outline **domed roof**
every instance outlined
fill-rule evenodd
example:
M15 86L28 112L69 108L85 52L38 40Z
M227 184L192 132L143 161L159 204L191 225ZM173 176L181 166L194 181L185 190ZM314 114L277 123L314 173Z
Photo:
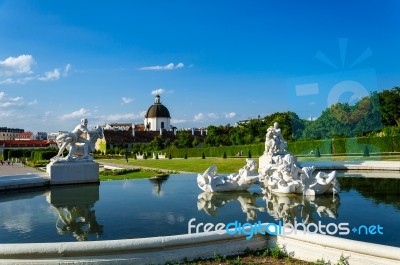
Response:
M151 106L149 108L145 116L145 118L162 118L160 117L167 118L171 118L170 115L169 111L165 106L161 104L159 95L158 94L155 98L155 103Z

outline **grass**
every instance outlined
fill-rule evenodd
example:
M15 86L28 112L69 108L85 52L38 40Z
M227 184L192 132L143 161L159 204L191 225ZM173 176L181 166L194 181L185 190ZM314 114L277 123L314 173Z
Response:
M139 167L168 170L173 171L179 171L201 173L203 172L212 165L216 165L218 168L218 172L224 174L236 172L246 164L245 158L230 158L226 159L220 158L212 158L208 157L204 159L200 158L177 159L152 159L138 160L130 159L127 164L126 161L122 156L121 158L105 159L98 159L97 162L111 163L134 166Z
M136 169L124 169L120 170L106 171L101 171L99 175L100 182L101 181L121 180L130 179L138 179L156 177L162 177L168 175L168 173L162 172L156 170Z
M297 260L291 257L291 255L287 253L285 249L277 246L269 249L265 249L254 251L245 251L245 253L241 255L228 256L222 256L217 253L214 253L214 257L210 259L195 259L190 261L186 259L182 262L166 263L170 265L175 264L202 265L240 265L251 264L255 265L258 264L285 265L290 264L307 265L311 265L316 264L308 262Z
M127 164L126 161L122 156L110 159L99 159L96 161L107 163L112 163L124 165L128 165L136 167L156 169L165 170L186 172L203 173L206 169L212 165L216 165L218 168L218 173L225 174L236 172L246 164L244 157L238 158L226 158L226 159L215 157L207 157L203 159L200 157L184 159L180 158L170 159L152 159L138 160L130 159ZM347 155L345 156L326 156L316 157L308 156L298 157L298 161L369 161L400 161L400 155L388 155L364 157L362 155L358 156L353 156ZM258 161L258 157L255 157L254 160Z

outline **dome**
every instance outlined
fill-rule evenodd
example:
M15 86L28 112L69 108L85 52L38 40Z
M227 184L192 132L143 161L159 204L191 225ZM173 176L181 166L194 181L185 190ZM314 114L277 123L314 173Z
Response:
M149 108L145 116L145 118L171 118L170 115L169 111L165 106L160 103L160 97L158 94L155 98L155 103L151 106Z

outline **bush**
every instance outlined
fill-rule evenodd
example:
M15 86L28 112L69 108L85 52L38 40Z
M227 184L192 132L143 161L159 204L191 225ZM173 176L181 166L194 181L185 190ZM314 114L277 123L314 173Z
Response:
M205 159L205 155L203 151L202 155L202 159Z
M364 152L363 156L365 157L369 157L370 155L368 147L368 145L365 145Z
M138 172L142 170L140 169L123 169L119 170L108 170L102 171L101 170L100 175L105 176L113 176L122 175L134 172Z
M314 156L318 157L321 157L320 151L318 146L316 150L316 155Z

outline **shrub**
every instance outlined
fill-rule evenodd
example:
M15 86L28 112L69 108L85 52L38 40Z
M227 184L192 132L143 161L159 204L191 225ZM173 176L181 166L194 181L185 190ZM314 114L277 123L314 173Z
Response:
M318 157L321 157L320 151L318 146L316 150L316 155L314 156Z

